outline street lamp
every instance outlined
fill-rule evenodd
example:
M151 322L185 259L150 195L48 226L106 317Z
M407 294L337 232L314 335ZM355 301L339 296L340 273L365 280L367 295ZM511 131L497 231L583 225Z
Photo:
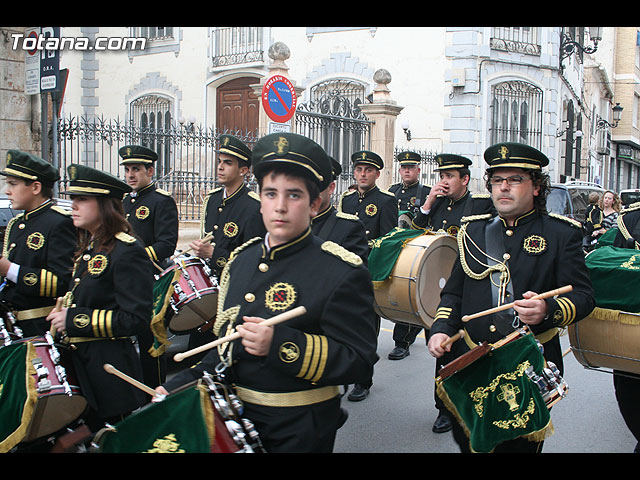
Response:
M613 114L613 124L609 123L609 122L602 118L598 118L596 126L596 130L598 130L607 127L612 128L616 128L621 118L623 107L619 103L615 103L617 104L612 108Z
M576 41L568 34L563 31L561 35L560 55L560 61L574 53L578 49L583 52L590 54L594 53L597 49L599 40L602 40L602 27L588 27L589 37L593 41L593 45L583 45L577 41Z

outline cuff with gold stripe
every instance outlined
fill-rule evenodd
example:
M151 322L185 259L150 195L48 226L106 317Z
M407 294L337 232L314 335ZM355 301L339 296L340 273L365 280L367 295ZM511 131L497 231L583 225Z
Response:
M68 326L68 331L81 332L86 336L99 338L114 337L113 328L113 310L94 309L87 313L81 311L71 312L71 320L72 326Z
M19 278L22 283L26 286L33 295L37 295L41 297L54 297L57 295L58 285L58 279L57 275L45 269L35 270L23 267L20 268Z
M301 352L296 345L291 342L286 342L281 345L279 351L279 358L285 362L289 362L301 359L300 369L296 376L307 380L313 383L317 382L321 379L326 367L328 355L328 339L324 336L304 333L306 344L302 346Z
M449 319L453 309L449 307L439 307L437 310L434 318L434 322L438 320L447 320Z
M576 305L567 297L556 297L555 299L551 299L548 304L551 308L548 309L554 326L561 327L567 326L574 322L576 318Z
M152 246L148 246L146 247L145 248L145 252L146 251L149 257L152 261L158 262L158 258L156 253L153 247Z

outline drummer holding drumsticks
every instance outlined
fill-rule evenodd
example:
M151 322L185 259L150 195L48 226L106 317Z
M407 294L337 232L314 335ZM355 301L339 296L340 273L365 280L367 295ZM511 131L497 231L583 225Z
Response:
M546 212L546 196L549 190L549 176L541 170L550 163L547 157L536 149L527 145L506 142L494 145L486 150L484 156L487 163L486 183L498 215L477 215L465 219L458 235L459 257L443 290L428 344L429 351L435 357L451 361L483 341L494 343L512 333L518 325L527 325L543 346L545 359L554 363L562 373L563 365L558 329L580 320L589 314L595 306L592 287L582 251L581 226L578 222ZM521 438L499 444L495 451L517 451L540 452L543 442L530 442ZM513 308L463 322L462 317L515 301ZM453 436L463 452L469 450L469 441L460 425L454 421ZM532 299L534 295L565 286L573 285L572 292L554 298ZM464 327L465 334L462 339L443 348L442 344Z
M628 427L638 442L634 449L634 453L640 453L640 414L638 410L638 405L640 405L640 376L631 373L614 370L613 380L616 397L620 411ZM631 248L636 250L640 250L640 202L631 205L622 211L617 220L618 227L618 231L613 243L613 247L626 248Z
M251 149L236 136L224 134L219 137L218 161L216 170L217 182L220 186L209 192L205 200L201 217L200 232L201 238L193 241L190 246L196 256L206 261L216 277L219 277L233 250L248 240L257 236L264 237L265 229L260 213L260 200L257 194L249 189L245 181L250 172L251 164ZM190 335L189 347L192 348L214 340L210 329L203 332L195 332ZM211 241L203 241L205 236L212 236Z
M125 180L132 190L123 197L123 207L125 216L136 235L140 238L151 261L163 269L168 266L168 259L175 251L178 239L179 222L177 205L170 193L157 187L153 179L158 156L156 152L146 147L137 145L128 145L120 148L119 153L125 172ZM162 383L166 377L166 356L161 349L151 354L155 336L150 328L138 336L139 350L145 384L154 387Z
M213 328L220 338L236 330L241 338L211 349L200 363L178 374L155 391L164 394L201 377L203 371L214 372L217 367L226 366L224 373L244 404L244 416L253 423L267 452L331 452L337 431L347 418L340 406L340 386L354 383L371 375L377 356L376 317L371 277L360 257L335 243L313 235L310 227L311 219L317 215L321 202L319 194L333 178L330 161L322 148L310 139L293 133L264 135L256 144L253 151L254 171L260 185L261 211L267 231L266 237L252 239L234 251L222 272L217 317ZM276 326L264 326L257 323L300 306L307 310L303 315Z

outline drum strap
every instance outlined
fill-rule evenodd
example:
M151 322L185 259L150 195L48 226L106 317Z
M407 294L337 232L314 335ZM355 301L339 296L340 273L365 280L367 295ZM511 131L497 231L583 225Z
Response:
M485 232L485 245L487 256L487 265L492 266L498 263L495 259L502 259L506 249L504 245L501 221L500 217L496 216L488 222ZM505 290L501 289L501 281L499 272L492 272L489 277L492 295L492 307L499 306L504 303L508 303L512 297L512 293L509 284L503 286ZM499 333L506 335L513 332L513 319L515 314L514 310L511 308L507 310L493 314L493 322ZM505 264L508 268L508 263L505 259Z

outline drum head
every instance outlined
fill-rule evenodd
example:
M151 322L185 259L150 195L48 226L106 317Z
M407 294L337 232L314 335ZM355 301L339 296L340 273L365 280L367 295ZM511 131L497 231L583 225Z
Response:
M200 299L193 293L187 301L182 302L178 305L179 309L177 313L172 316L169 322L169 328L173 333L183 334L189 332L202 326L209 321L214 318L217 312L218 296L218 288L211 288L199 292Z
M440 294L450 276L452 268L458 255L457 241L453 236L443 234L435 236L429 247L419 260L416 289L416 296L418 312L423 322L429 326L433 323L440 300ZM418 238L429 238L428 236Z
M398 219L398 227L406 229L410 229L412 224L413 218L413 216L408 212L401 214Z

